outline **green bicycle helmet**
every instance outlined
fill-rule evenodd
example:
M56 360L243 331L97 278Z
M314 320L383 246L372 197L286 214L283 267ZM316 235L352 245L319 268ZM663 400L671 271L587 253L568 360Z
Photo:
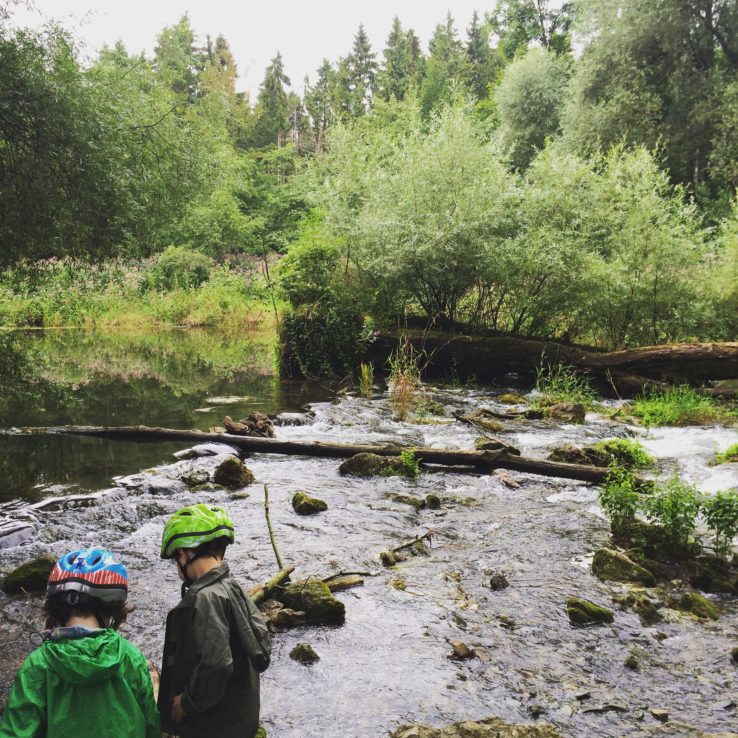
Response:
M204 543L224 537L232 544L235 539L235 531L233 522L224 508L201 503L185 507L175 512L166 524L163 532L160 555L162 559L172 558L175 550L182 548L195 548Z

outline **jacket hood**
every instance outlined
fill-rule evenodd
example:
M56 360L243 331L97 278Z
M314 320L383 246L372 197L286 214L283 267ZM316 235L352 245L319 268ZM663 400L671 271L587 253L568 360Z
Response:
M49 667L65 681L74 684L92 684L107 681L118 675L124 653L121 635L112 630L107 629L94 632L95 634L79 638L50 641L42 646Z

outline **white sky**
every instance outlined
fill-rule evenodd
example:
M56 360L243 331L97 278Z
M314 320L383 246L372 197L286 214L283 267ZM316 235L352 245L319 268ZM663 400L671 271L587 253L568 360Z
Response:
M93 58L103 44L113 45L120 38L130 53L144 52L151 57L158 33L165 26L175 24L186 11L199 43L204 44L207 33L214 39L221 32L228 41L234 54L239 73L238 89L249 91L253 103L266 67L277 51L281 52L293 89L301 94L306 73L313 82L324 57L334 63L349 52L359 24L363 23L379 62L395 15L399 16L404 29L413 28L426 49L436 24L445 20L446 14L451 9L459 36L464 40L475 8L481 16L495 5L493 0L271 0L230 2L226 0L81 0L32 0L35 11L19 9L12 15L15 26L38 26L53 18L70 31L82 45L83 59Z

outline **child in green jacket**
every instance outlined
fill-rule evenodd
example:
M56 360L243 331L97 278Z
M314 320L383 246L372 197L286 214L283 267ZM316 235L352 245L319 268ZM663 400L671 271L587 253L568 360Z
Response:
M234 541L234 526L227 512L221 507L204 504L195 504L179 510L168 521L163 532L161 558L175 560L183 586L183 600L168 614L158 703L163 730L184 738L254 738L259 724L260 696L260 673L266 669L270 659L271 639L264 620L250 597L230 575L229 567L223 560L226 546Z
M71 552L58 560L49 578L44 608L47 618L42 644L29 655L21 667L11 688L7 705L0 724L0 738L162 738L147 663L142 653L116 631L131 609L127 604L128 578L126 569L115 555L102 549L84 549Z

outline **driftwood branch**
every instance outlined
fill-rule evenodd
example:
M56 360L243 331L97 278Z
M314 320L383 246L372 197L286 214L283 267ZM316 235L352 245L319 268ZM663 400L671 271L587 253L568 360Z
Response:
M277 546L271 522L269 510L268 485L264 484L264 496L265 514L270 540L276 559L280 571L284 569L283 563L280 555Z
M256 605L258 605L269 597L272 591L283 584L289 579L290 574L295 570L294 566L281 570L263 585L257 585L250 590L249 594Z
M304 442L237 436L220 433L210 433L194 430L176 430L143 426L117 427L62 426L47 428L23 428L20 432L32 434L55 434L99 437L124 441L169 441L178 440L190 443L222 443L250 452L309 456L331 458L349 458L360 453L371 453L383 456L398 457L404 449L396 445L381 446L360 444L344 444L325 442ZM512 455L503 450L485 451L466 451L421 447L411 449L420 463L448 466L471 467L485 473L500 468L551 477L601 483L609 473L609 469L601 467L586 467L578 465Z

